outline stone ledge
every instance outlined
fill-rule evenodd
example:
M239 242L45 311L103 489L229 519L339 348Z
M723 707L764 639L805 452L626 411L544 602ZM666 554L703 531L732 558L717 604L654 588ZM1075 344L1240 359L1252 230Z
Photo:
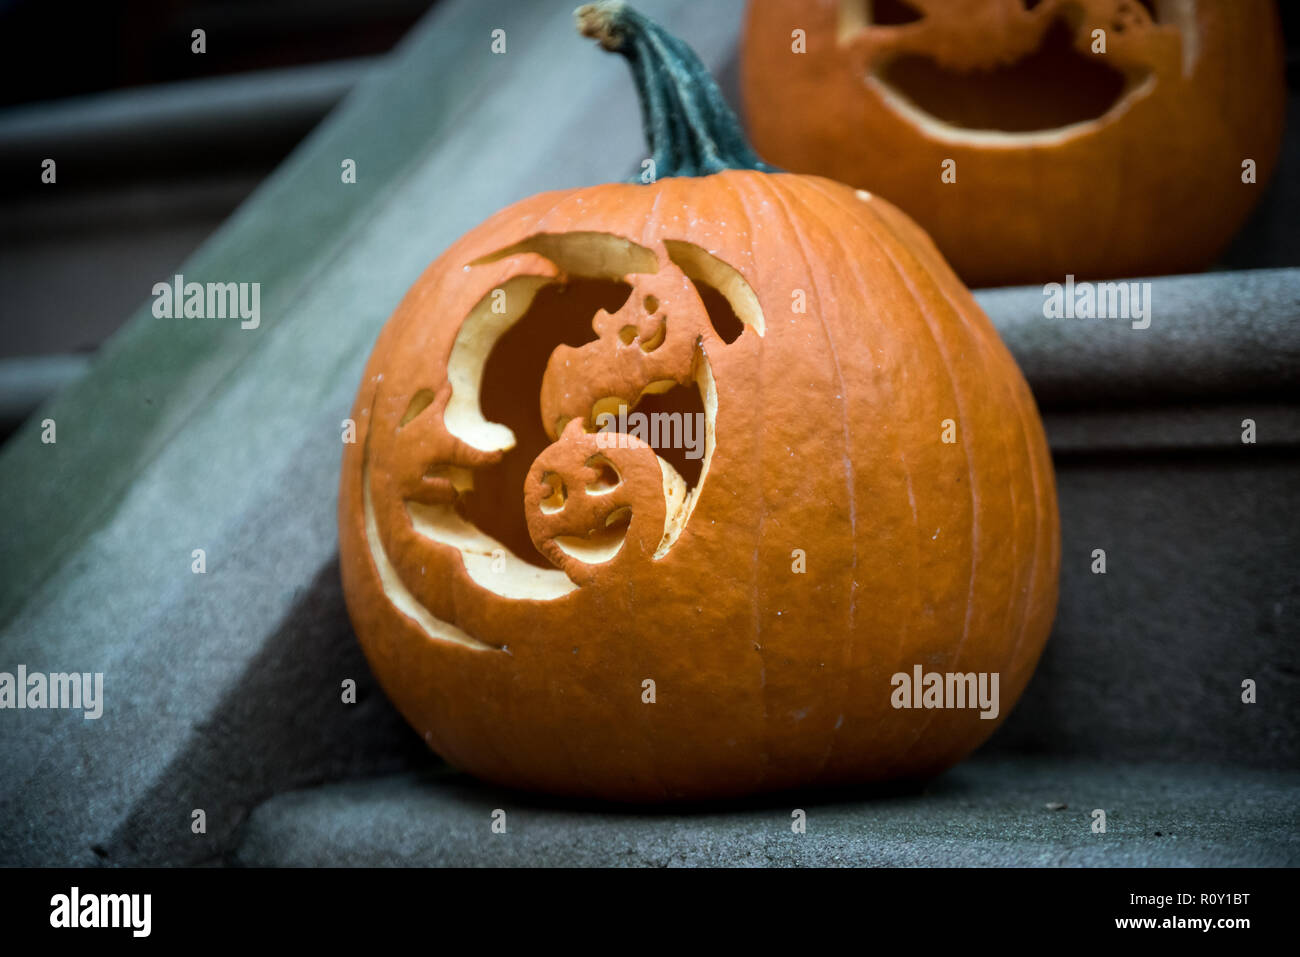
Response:
M1151 278L1151 318L1149 328L1137 329L1121 319L1045 318L1043 287L1021 287L979 290L975 295L1020 364L1040 406L1048 408L1105 403L1111 405L1139 405L1187 400L1204 403L1231 397L1273 395L1295 400L1300 374L1300 269L1262 269Z

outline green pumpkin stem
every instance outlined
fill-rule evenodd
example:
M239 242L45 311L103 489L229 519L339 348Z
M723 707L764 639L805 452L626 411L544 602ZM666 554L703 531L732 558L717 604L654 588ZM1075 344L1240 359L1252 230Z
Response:
M604 49L622 55L630 63L643 114L643 128L653 158L655 178L707 175L729 169L749 169L775 173L779 170L761 161L744 136L740 122L724 100L714 80L689 46L621 0L603 0L577 8L574 15L580 34L597 40Z

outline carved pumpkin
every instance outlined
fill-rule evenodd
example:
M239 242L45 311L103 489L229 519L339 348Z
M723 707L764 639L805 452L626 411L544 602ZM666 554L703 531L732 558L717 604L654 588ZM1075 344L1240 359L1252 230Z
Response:
M357 441L344 451L339 507L342 577L351 618L374 672L403 715L447 761L491 781L550 792L637 801L687 799L933 773L959 760L997 727L973 710L895 710L891 675L902 672L999 672L1002 717L1029 680L1055 613L1059 543L1053 473L1040 422L1024 379L985 316L918 227L890 204L828 180L762 171L704 68L681 42L621 3L579 10L583 30L631 60L645 105L659 181L560 191L529 198L494 216L450 247L411 288L377 340L356 401ZM659 437L597 428L615 412L661 415Z
M960 276L973 285L1144 275L1198 270L1212 263L1246 218L1273 169L1281 141L1285 96L1282 38L1273 0L790 0L751 0L744 40L742 78L749 127L759 154L797 172L823 174L896 201L928 231Z

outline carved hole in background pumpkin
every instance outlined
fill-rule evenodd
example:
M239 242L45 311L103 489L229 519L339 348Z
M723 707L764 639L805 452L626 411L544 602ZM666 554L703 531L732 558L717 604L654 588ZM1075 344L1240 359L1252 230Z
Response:
M1078 52L1073 45L1073 30L1067 22L1058 18L1048 27L1037 50L1013 63L987 70L953 71L922 54L899 54L878 66L872 79L887 90L923 127L934 129L934 121L963 129L1023 133L1056 130L1101 119L1147 75L1130 77L1095 57Z
M899 26L923 20L923 14L905 0L842 0L839 7L838 30L838 37L841 43L868 26Z
M462 498L461 511L465 518L527 562L548 569L554 566L537 551L528 533L521 491L533 460L550 442L539 413L538 394L549 356L557 345L579 346L596 338L591 322L598 311L617 312L629 298L633 288L624 281L572 277L566 284L549 284L540 288L525 313L496 340L483 367L478 400L483 418L511 429L515 442L495 464L474 470L474 491Z
M923 19L923 14L913 6L903 0L866 0L865 6L867 13L868 22L880 26L894 26L907 24Z

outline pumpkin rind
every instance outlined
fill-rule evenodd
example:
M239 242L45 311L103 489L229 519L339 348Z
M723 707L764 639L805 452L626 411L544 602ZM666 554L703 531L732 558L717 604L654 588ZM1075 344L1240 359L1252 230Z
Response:
M827 176L878 193L902 206L932 237L961 277L973 285L1060 281L1069 273L1085 279L1195 271L1213 263L1262 194L1280 148L1285 103L1284 58L1276 8L1272 0L1184 0L1155 4L1167 14L1155 23L1137 0L960 0L909 0L922 18L898 25L848 26L840 18L847 11L870 11L866 0L750 0L740 66L748 126L759 155L790 170ZM920 122L880 80L882 66L907 53L974 76L1025 56L1056 22L1069 23L1075 50L1125 74L1130 80L1120 103L1093 123L1025 138L992 136ZM1094 29L1106 30L1107 54L1091 53ZM793 30L803 30L807 52L792 52ZM1255 182L1243 182L1243 161L1255 161ZM947 160L954 160L955 183L940 179ZM1017 103L1000 104L1008 115Z
M1034 404L1018 369L977 305L920 231L891 205L827 180L737 171L644 186L610 185L534 197L502 212L449 249L414 286L387 325L369 362L354 412L359 438L345 451L340 504L341 555L348 605L365 652L388 695L440 755L481 777L520 787L631 800L732 795L812 783L840 783L933 772L957 761L998 726L969 710L892 710L890 676L921 663L931 672L1000 672L1003 716L1025 686L1047 637L1055 607L1059 537L1051 462ZM401 505L432 461L473 458L438 423L447 359L462 315L513 272L539 267L530 257L466 270L464 265L535 234L602 231L661 251L664 236L699 245L738 268L754 289L768 322L762 338L751 331L708 354L718 392L717 445L700 501L675 547L663 559L632 562L553 601L505 600L474 583L455 550L420 539ZM367 456L383 546L415 598L497 652L432 639L389 601L367 544L361 479ZM405 428L397 427L413 395L424 388L440 397ZM808 314L791 314L791 292L806 291ZM956 421L959 442L941 442L941 422ZM808 572L792 573L793 549L806 551ZM643 680L656 682L656 703L642 703Z

